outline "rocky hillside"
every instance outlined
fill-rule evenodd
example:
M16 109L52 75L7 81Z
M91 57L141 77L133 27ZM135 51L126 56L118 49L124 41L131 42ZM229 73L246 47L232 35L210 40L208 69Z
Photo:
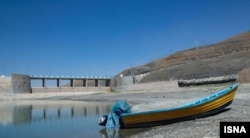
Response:
M140 82L148 82L168 80L185 79L195 79L207 77L213 77L227 75L235 74L239 74L243 69L247 70L250 66L250 31L241 34L233 37L221 42L214 44L206 46L186 50L175 53L167 57L148 63L147 64L123 71L122 74L125 76L131 75L131 71L133 75L137 75L150 72L148 76L147 74Z

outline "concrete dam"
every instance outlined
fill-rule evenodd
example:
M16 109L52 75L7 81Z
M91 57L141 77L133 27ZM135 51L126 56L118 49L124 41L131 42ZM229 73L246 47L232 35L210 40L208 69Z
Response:
M32 76L20 74L12 74L11 77L6 77L4 76L0 77L0 93L31 93L62 92L90 92L88 91L95 92L107 92L111 91L110 84L110 78L106 78L102 77L98 78L97 77L93 78L87 77L63 77L43 76ZM32 87L31 85L31 81L33 80L40 80L42 84L41 83L41 87ZM50 80L56 81L56 86L51 87L47 87L47 81L52 81ZM66 85L62 85L60 81L67 80L68 80L70 84ZM79 87L79 82L83 82L82 83ZM78 82L78 84L76 87L76 82ZM91 83L92 85L89 84Z

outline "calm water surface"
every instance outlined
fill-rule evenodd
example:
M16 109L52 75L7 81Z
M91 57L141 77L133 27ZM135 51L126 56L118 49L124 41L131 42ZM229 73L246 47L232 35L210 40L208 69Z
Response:
M114 103L96 102L90 102L68 101L13 101L0 101L0 138L13 138L17 137L34 138L43 138L58 137L63 138L74 137L99 138L97 137L105 138L122 137L137 133L147 129L107 129L103 127L98 125L98 120L100 116L104 115L109 113Z

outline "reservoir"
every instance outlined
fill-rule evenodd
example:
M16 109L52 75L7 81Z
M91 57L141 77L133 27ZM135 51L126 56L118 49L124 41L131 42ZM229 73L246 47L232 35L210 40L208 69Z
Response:
M146 130L144 129L128 129L130 130L116 128L112 129L106 129L105 127L97 125L100 117L109 113L114 103L106 102L94 102L72 101L63 100L53 101L42 100L30 101L22 100L24 101L0 101L0 138L13 138L17 137L19 138L23 137L28 138L53 138L57 137L64 138L76 138L80 137L93 138L97 138L122 137L131 135Z

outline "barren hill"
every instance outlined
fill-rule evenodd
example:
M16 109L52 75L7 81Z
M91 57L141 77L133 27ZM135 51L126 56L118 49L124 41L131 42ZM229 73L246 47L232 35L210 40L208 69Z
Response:
M150 62L144 65L129 69L122 72L123 76L137 75L149 72L150 74L144 77L140 82L147 82L168 80L185 79L194 79L208 77L213 77L227 75L235 74L239 74L242 70L250 67L250 31L248 31L243 33L223 41L218 43L206 46L186 50L175 53L167 57L162 58L158 60ZM250 72L250 71L244 71L246 72Z

